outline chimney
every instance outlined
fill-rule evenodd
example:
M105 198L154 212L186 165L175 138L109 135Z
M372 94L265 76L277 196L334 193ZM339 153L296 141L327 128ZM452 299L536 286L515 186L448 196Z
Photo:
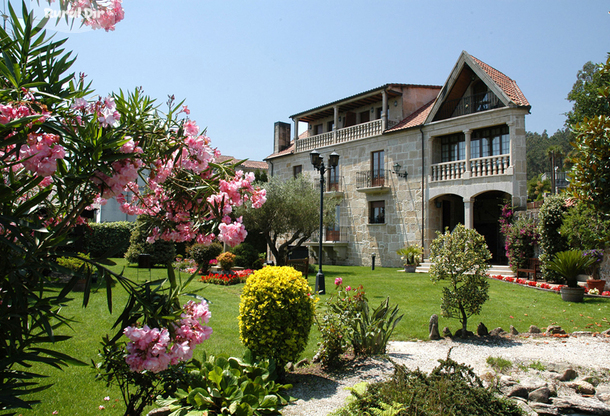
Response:
M274 125L274 154L282 151L289 147L291 138L290 134L291 130L291 124L277 121Z

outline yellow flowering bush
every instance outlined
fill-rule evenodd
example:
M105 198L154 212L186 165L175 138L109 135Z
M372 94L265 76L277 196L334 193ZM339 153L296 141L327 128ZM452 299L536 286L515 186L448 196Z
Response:
M239 320L240 338L243 344L258 357L275 359L280 373L286 363L296 361L306 347L315 312L315 302L312 289L300 272L290 267L269 266L254 272L248 279L242 292L239 310Z

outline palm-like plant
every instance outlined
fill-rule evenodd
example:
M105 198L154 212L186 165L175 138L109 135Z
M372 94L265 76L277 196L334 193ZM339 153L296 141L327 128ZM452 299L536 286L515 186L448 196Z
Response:
M584 256L582 251L578 250L569 250L556 253L555 257L548 263L548 268L560 274L566 281L568 287L578 287L577 280L577 276L594 263L595 259L589 256Z

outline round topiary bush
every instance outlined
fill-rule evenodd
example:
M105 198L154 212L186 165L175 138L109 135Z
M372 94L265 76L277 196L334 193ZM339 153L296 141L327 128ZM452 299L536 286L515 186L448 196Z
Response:
M302 274L291 267L268 266L253 273L247 280L242 292L239 310L239 318L240 338L243 344L257 357L275 359L280 372L286 363L296 361L306 347L315 312L315 301L312 295L313 291Z
M232 249L231 252L236 255L235 261L235 265L239 267L250 268L255 268L253 266L258 259L259 255L254 246L248 243L241 243Z
M213 243L209 245L199 244L195 244L190 247L187 253L188 257L194 260L197 264L197 265L202 267L202 271L207 271L209 268L209 262L214 259L223 252L223 246L219 243Z
M142 254L147 254L151 256L150 260L152 265L158 265L156 264L166 265L174 261L176 254L174 243L172 242L162 240L158 240L151 244L147 242L148 233L145 231L147 230L145 222L137 219L135 228L131 234L130 245L125 255L125 259L130 263L138 263L139 255Z

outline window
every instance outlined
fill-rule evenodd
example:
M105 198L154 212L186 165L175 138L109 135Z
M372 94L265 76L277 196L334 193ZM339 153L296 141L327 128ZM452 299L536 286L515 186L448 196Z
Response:
M322 134L323 132L323 124L319 124L314 126L314 135Z
M369 204L369 224L381 224L385 223L385 201L371 201Z
M340 206L336 204L335 209L335 220L334 225L326 228L326 241L340 241Z
M329 121L327 124L327 130L328 132L332 132L334 129L334 121Z
M300 175L302 174L302 165L298 165L293 167L293 177L296 178Z
M502 155L510 153L510 138L508 126L505 125L491 128L476 130L473 132L471 140L471 158L485 157Z
M338 166L334 168L330 168L328 172L328 186L327 190L329 191L333 191L338 192L339 190L339 168Z
M376 119L381 119L382 117L382 107L378 107L376 110Z
M372 152L371 157L371 186L373 187L384 186L385 171L384 170L384 151L382 150L380 151Z
M458 133L450 135L441 137L441 163L450 162L465 159L465 138L463 133Z
M360 118L360 123L365 123L370 121L370 114L368 110L366 111L364 111L359 114Z

